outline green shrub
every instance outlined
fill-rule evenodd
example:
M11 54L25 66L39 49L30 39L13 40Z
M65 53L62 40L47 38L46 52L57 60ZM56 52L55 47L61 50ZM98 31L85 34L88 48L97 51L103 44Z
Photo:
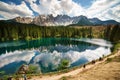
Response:
M1 75L5 74L5 71L0 71L0 74L3 74Z
M58 67L58 70L67 69L69 66L69 60L65 59L62 59Z
M113 51L116 51L120 49L120 42L119 42L115 44L113 48Z
M35 65L31 65L33 64L29 65L29 71L28 69L27 74L33 74L40 73L39 67Z

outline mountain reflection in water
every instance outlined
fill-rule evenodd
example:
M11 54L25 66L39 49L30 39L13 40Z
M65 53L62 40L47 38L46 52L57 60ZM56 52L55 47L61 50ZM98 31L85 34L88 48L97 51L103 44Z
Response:
M6 73L7 74L16 72L20 66L21 65L24 63L25 64L31 64L38 65L40 69L43 73L48 72L55 71L60 63L60 62L62 59L66 59L69 60L70 64L70 67L77 66L83 64L84 64L91 61L99 58L100 57L108 55L111 53L110 47L112 47L108 45L111 45L109 41L109 43L105 43L108 41L102 41L102 43L100 38L100 43L105 45L101 45L97 44L97 45L92 42L95 42L96 44L95 40L89 39L89 42L88 39L81 40L77 39L68 39L62 38L64 39L50 38L44 38L46 39L34 40L27 42L24 41L25 44L20 46L16 46L16 49L10 50L12 51L4 52L6 53L0 55L0 71L5 71ZM6 51L9 48L13 49L9 45L7 48L6 46ZM98 44L99 43L99 39L97 39ZM1 50L3 48L2 46ZM23 50L18 50L21 49ZM23 46L25 47L22 47ZM35 48L32 48L33 47Z

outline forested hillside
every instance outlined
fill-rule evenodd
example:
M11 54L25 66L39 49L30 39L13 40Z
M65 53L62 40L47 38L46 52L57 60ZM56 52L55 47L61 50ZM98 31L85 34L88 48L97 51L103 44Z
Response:
M77 26L68 26L64 27L66 26L52 27L53 26L48 27L42 26L38 26L30 24L24 24L12 22L6 21L0 21L0 41L15 40L25 40L23 39L29 40L38 38L53 37L58 37L75 38L103 38L113 41L119 41L120 39L119 33L120 31L120 25L116 25L100 26L81 26L83 27Z

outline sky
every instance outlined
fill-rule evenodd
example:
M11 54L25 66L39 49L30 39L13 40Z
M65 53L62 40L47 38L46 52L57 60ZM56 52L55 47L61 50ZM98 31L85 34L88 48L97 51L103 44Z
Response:
M53 16L62 15L67 15L72 17L74 16L78 16L83 15L89 18L98 18L102 20L115 20L119 22L120 22L120 0L0 0L0 20L5 19L3 20L10 19L20 16L23 17L34 17L36 16L45 14L45 15L49 14L53 14Z

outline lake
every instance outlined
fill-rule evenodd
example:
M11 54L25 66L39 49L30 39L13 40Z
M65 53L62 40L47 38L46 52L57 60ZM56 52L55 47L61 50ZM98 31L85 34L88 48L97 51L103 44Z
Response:
M38 71L41 71L42 73L53 72L51 71L56 71L59 65L61 60L64 59L65 59L69 60L70 64L69 67L79 66L86 63L99 58L103 56L109 55L111 52L110 48L112 47L112 44L108 41L101 39L89 39L81 38L83 39L65 38L44 38L40 39L27 41L23 40L19 41L12 41L4 42L0 42L0 72L4 71L6 75L7 74L12 74L16 72L22 64L34 65L38 67Z

